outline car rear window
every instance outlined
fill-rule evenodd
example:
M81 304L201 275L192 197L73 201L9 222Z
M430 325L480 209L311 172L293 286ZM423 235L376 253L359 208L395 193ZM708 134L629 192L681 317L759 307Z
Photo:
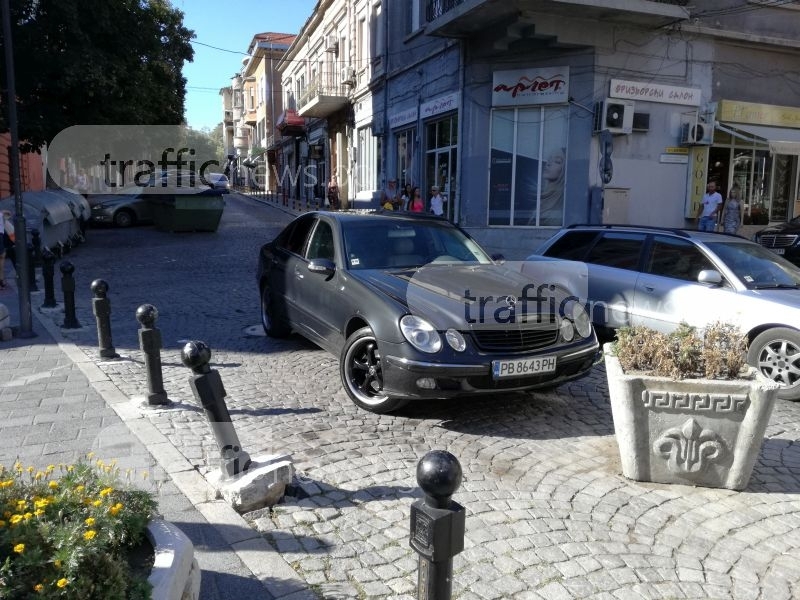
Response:
M597 231L573 231L565 233L550 246L543 254L546 256L570 260L582 260L591 246L597 235Z
M637 270L639 265L641 252L645 239L645 234L637 233L603 232L602 236L592 248L584 260L589 263L631 270Z

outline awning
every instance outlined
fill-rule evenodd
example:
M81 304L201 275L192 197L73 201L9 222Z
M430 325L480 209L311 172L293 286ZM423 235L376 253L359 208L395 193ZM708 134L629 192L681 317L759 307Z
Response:
M772 154L779 154L800 155L800 129L787 128L759 125L742 124L725 122L719 124L721 129L736 136L751 141L762 141L767 143Z

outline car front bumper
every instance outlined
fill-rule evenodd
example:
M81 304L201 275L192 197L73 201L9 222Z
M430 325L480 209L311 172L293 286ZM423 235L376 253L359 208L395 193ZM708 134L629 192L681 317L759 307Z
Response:
M567 381L581 377L602 359L602 351L596 341L571 348L567 351L555 352L557 359L555 372L515 377L494 378L492 374L492 360L506 357L494 357L478 363L464 364L414 360L389 354L382 357L384 392L389 395L415 399L434 398L448 398L473 394L483 394L501 391L515 391L557 386Z

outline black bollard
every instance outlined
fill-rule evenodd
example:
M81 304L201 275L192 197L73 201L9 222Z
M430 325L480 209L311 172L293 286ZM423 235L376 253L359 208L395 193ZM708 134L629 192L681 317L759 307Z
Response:
M163 387L163 381L160 351L162 347L161 332L153 326L158 316L158 310L151 304L145 304L138 307L136 314L136 318L141 325L139 332L140 347L144 355L145 368L147 377L148 392L146 396L147 403L154 406L171 404Z
M28 242L26 249L27 249L27 266L29 286L30 291L39 291L36 281L36 270L34 247L33 242Z
M450 499L460 485L462 477L462 469L456 457L445 451L435 450L429 452L419 461L416 471L417 482L425 494L424 500L416 500L411 507L411 530L410 545L419 555L418 600L450 600L452 592L452 557L464 550L465 508Z
M69 261L63 261L60 265L60 270L62 274L61 284L64 297L64 302L65 318L61 328L70 329L80 328L81 326L76 317L75 310L76 310L75 301L75 281L73 275L75 268Z
M54 287L54 266L56 257L49 249L45 248L42 254L42 272L45 295L44 302L41 308L53 308L57 306Z
M111 312L110 301L107 297L108 287L108 283L101 279L97 279L92 282L91 287L93 294L93 312L96 318L98 338L99 356L103 358L117 358L120 356L116 352L112 342L110 316Z
M226 393L219 372L209 367L211 349L203 341L190 341L185 344L181 352L182 362L193 371L190 384L195 397L202 405L211 426L220 451L220 468L224 477L232 477L248 469L251 462L249 454L242 449L224 400Z
M34 228L31 232L33 248L33 261L36 266L42 266L42 251L41 236L39 230Z

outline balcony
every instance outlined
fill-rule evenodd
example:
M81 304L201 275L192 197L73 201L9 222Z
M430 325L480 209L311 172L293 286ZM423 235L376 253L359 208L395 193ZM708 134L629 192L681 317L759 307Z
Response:
M347 106L349 102L347 94L349 87L344 85L324 85L322 79L317 78L311 81L298 100L298 113L304 117L315 117L317 118L326 117L338 111Z
M245 149L249 148L249 140L248 136L234 136L233 141L233 145L235 149Z
M281 134L285 136L299 136L305 134L305 120L296 110L286 109L278 118L276 122L276 127Z
M245 111L243 116L244 122L248 125L255 126L257 123L257 112L255 108L249 109Z
M263 146L268 149L272 148L275 144L275 136L273 135L267 135L264 139L264 141Z
M598 0L591 2L584 0L426 0L426 18L428 23L424 32L429 35L462 38L497 24L511 24L521 20L535 26L539 17L549 23L554 19L558 22L566 18L579 18L583 20L595 20L603 23L658 27L689 18L688 0Z

